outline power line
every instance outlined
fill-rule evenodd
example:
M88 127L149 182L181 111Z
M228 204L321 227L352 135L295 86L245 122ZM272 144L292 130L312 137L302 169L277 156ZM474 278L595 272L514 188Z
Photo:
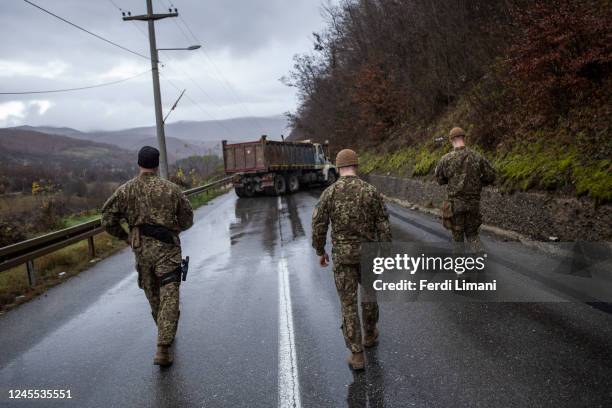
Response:
M133 27L138 30L141 35L146 39L148 40L148 36L136 22L132 20L131 22ZM119 6L114 0L108 0L111 4L113 6L123 13L124 11L124 9Z
M227 134L231 137L233 134L229 128L219 120L215 118L211 114L192 98L186 92L185 96L189 101L207 116L214 120L215 124L216 124L224 130L225 130ZM162 73L162 78L166 81L172 86L179 91L182 89L164 75Z
M249 111L245 104L242 102L234 89L210 56L208 54L202 46L200 50L212 66L219 78L218 82L223 85L233 98L246 114L248 118L254 120L257 126L264 130L264 127L261 121ZM179 16L180 20L196 42L203 44L183 17ZM185 38L189 41L192 41L178 23L174 21L177 26ZM159 0L164 6L169 7L165 1L166 0ZM171 0L171 6L174 6L173 2Z
M171 65L167 62L161 63L161 66L176 71L181 75L185 77L192 82L213 105L218 105L214 100L194 78L189 75L183 70L178 67L178 62L167 54L169 53L164 53L167 59L177 64L177 66ZM189 96L191 95L185 93L185 98L187 99L195 106L231 136L232 134L229 128ZM132 21L133 25L144 38L149 38L139 25ZM176 89L180 91L181 89L168 78L164 75L162 75L164 80ZM119 6L114 0L108 0L110 4L121 12L125 10ZM190 40L186 35L180 25L176 24L176 20L172 20L183 33L186 39ZM184 84L186 82L180 81ZM163 3L162 5L166 7Z
M179 25L175 19L173 22L188 42L194 40L199 44L202 44L197 37L191 32L193 38L189 38L189 36L180 24ZM175 6L172 3L169 5L163 0L157 0L162 6L170 8ZM194 79L187 77L192 80L201 91L208 97L209 97L206 91L201 87ZM206 75L210 78L218 82L222 85L224 85L220 79L211 77L212 76ZM181 15L179 19L183 20ZM189 29L185 23L183 24ZM187 76L186 74L183 75Z
M143 30L140 26L139 24L132 20L131 22L133 27L138 30L138 31L148 42L148 36ZM121 12L123 13L125 10L118 5L117 4L114 0L108 0L111 4Z
M25 2L54 17L66 23L99 39L116 47L145 59L150 60L150 58L146 56L105 38L86 29L58 15L34 3L29 0L22 0Z
M149 71L142 72L134 76L115 81L93 85L73 88L58 89L54 90L30 91L8 92L0 92L0 95L21 95L36 94L59 93L77 91L97 88L104 87L125 82L151 72L151 70L147 70Z
M176 60L168 57L166 53L166 57L171 61L177 63L176 67L173 65L171 66L166 63L162 66L167 66L173 70L178 72L192 82L202 93L212 104L219 106L219 105L205 89L192 77L183 70L179 68L178 63Z
M120 11L123 11L123 9L119 6L112 0L109 0L110 3Z

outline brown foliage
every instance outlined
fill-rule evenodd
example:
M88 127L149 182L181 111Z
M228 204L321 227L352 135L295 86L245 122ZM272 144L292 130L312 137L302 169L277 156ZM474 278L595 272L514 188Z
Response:
M601 85L605 78L609 77L612 66L612 31L609 26L612 19L612 7L593 0L579 2L572 0L537 0L532 2L528 8L513 9L514 22L518 28L516 37L508 53L507 62L509 68L511 85L517 87L520 96L530 107L538 109L546 118L554 120L554 113L566 115L573 103L583 102Z
M397 87L397 82L377 64L364 64L356 73L351 95L351 101L357 108L357 126L364 130L369 137L368 142L375 144L383 142L387 135L387 130L397 126L406 107L404 103L407 99L403 96L401 89Z
M328 27L324 32L314 34L314 54L295 57L294 69L286 83L297 88L301 103L296 113L289 116L297 135L321 141L329 139L333 148L379 145L394 146L417 143L434 136L428 132L449 117L459 121L453 124L469 127L471 140L492 151L511 135L538 135L540 130L548 130L548 135L560 128L575 143L584 143L583 153L596 143L609 143L609 132L612 53L611 8L608 0L509 0L501 1L479 0L342 0L339 5L326 8ZM595 149L601 157L608 149Z
M447 0L438 0L429 2L386 0L346 0L336 7L326 8L329 26L325 33L315 34L315 55L297 56L289 84L298 88L302 104L297 113L290 117L295 127L308 138L329 139L338 144L357 143L365 144L380 143L399 128L426 124L441 113L478 79L482 77L486 67L505 44L504 35L497 29L509 16L504 2Z

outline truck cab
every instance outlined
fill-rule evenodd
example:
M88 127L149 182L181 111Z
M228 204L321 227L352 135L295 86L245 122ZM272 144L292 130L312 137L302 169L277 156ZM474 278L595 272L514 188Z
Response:
M318 165L322 165L329 164L330 162L329 158L328 158L323 149L323 145L315 143L314 145L315 147L315 163Z

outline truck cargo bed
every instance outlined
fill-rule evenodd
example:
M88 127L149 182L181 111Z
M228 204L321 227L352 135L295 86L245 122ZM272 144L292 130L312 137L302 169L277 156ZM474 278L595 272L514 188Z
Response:
M228 174L234 173L267 172L281 170L312 169L316 168L316 150L313 144L297 142L289 142L269 141L263 136L259 141L231 144L223 142L223 150L225 170Z

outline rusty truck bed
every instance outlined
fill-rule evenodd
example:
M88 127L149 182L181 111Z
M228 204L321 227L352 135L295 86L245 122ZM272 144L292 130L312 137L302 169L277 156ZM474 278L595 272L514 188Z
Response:
M266 172L284 170L313 169L316 167L315 156L315 148L311 143L270 141L264 135L258 141L230 144L223 142L223 149L225 172L229 174L236 173L243 173Z

